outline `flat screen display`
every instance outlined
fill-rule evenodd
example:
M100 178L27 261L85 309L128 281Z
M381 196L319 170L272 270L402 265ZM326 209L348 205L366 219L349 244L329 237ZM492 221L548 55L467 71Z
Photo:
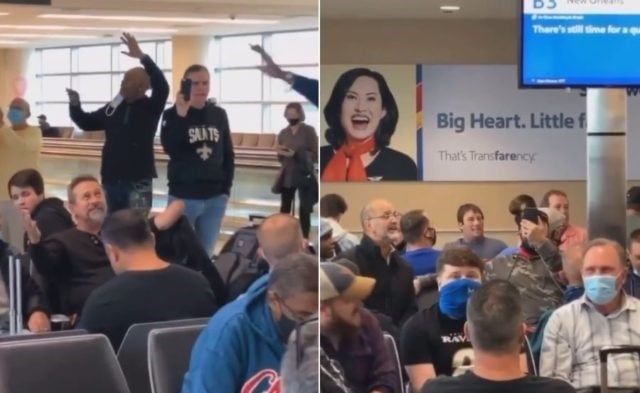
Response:
M521 15L520 82L521 87L617 87L640 86L640 0L522 0Z

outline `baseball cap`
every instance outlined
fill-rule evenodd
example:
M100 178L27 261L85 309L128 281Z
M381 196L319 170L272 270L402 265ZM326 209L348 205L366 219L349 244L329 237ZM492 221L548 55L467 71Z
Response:
M320 264L320 300L322 301L344 296L361 300L366 299L370 294L375 284L376 280L372 278L354 275L349 269L337 263L331 262L324 262Z

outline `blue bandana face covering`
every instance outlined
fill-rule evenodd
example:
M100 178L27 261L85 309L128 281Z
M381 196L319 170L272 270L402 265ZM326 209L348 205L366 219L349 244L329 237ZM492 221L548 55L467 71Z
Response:
M594 275L596 276L585 277L584 280L585 292L588 298L595 304L600 305L604 305L612 301L618 293L616 286L616 276L604 275Z
M441 312L453 319L461 319L465 317L466 313L466 306L469 299L474 290L480 287L481 283L478 281L466 278L462 278L451 281L440 288L439 305Z

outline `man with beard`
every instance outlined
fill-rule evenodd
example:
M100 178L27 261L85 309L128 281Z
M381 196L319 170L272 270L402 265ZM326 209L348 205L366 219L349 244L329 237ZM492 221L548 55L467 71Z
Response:
M498 278L506 280L516 286L522 295L523 301L523 312L530 332L535 331L540 317L545 311L558 308L564 301L563 290L559 283L557 275L562 269L562 258L558 249L549 238L549 219L546 213L535 208L525 209L533 216L530 220L523 218L526 213L516 218L519 229L521 244L517 254L494 258L485 265L485 278L489 280Z
M391 233L399 231L399 225L398 221L401 215L390 202L382 199L372 201L364 207L361 213L361 222L364 234L361 243L347 252L339 255L337 259L348 259L356 264L362 276L369 277L377 280L371 295L363 302L367 308L381 313L390 317L395 325L399 327L407 319L417 310L413 280L413 271L410 265L399 254L392 245Z
M413 392L418 392L425 382L439 375L459 375L472 366L473 355L470 342L463 332L466 319L466 306L471 293L481 286L482 271L483 263L479 256L467 248L452 248L442 252L437 262L437 282L439 290L439 300L432 306L417 313L403 327L400 342L400 349L403 362L410 379Z
M68 207L75 222L76 226L43 239L36 223L28 212L23 212L23 220L28 239L30 252L33 262L40 273L51 283L55 285L60 296L60 309L62 313L71 316L73 321L80 312L86 300L94 289L105 283L114 276L102 242L99 236L106 213L106 205L104 193L97 179L90 175L82 175L73 179L67 189L68 195Z
M396 384L394 370L391 356L385 345L382 331L374 315L362 307L362 302L367 298L374 288L376 281L372 278L357 276L347 268L337 263L328 262L321 264L320 275L320 284L321 304L320 308L321 346L324 353L330 358L338 362L344 371L347 382L355 393L393 392Z

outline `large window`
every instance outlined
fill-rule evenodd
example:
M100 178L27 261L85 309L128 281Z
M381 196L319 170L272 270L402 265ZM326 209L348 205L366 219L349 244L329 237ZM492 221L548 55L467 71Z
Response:
M124 72L133 67L140 66L139 61L122 54L123 47L118 43L97 45L56 48L44 48L35 50L35 83L31 83L33 91L31 95L35 100L33 115L45 114L48 118L49 123L55 126L72 126L68 111L68 99L65 88L71 88L79 92L84 111L91 111L99 108L109 101L118 93ZM172 47L170 39L160 41L141 42L140 46L144 53L148 54L163 71L170 86L172 79L171 69L172 59Z
M261 65L261 57L250 49L251 44L260 44L284 70L308 77L318 78L318 30L305 30L245 35L221 36L213 38L210 49L214 73L213 84L211 93L227 111L232 131L236 132L265 133L276 133L287 125L283 115L285 105L290 102L302 102L306 115L306 123L318 128L319 124L318 110L303 97L291 89L287 83L264 75L257 67Z

